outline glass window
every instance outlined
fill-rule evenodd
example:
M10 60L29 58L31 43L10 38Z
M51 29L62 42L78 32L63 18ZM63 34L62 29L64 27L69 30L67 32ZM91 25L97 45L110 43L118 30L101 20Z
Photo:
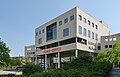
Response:
M71 16L70 17L70 21L74 20L74 15L73 15Z
M112 38L110 38L109 41L112 41Z
M41 33L41 31L39 31L39 36Z
M108 41L107 37L105 40L106 41Z
M95 39L98 40L98 34L95 34Z
M94 39L94 32L92 32L92 39Z
M112 45L109 45L109 48L112 48Z
M67 23L68 22L68 18L66 18L65 20L64 18L64 23Z
M38 36L38 32L36 32L36 36Z
M86 28L84 28L83 31L83 35L86 36Z
M105 48L108 48L108 45L105 45Z
M68 36L69 34L69 28L67 28L63 30L63 36Z
M38 44L42 44L42 38L39 38L38 40Z
M95 24L96 28L97 30L98 28L97 24L96 26Z
M90 20L88 20L88 25L90 25Z
M79 34L83 35L82 34L82 27L80 25L78 29L79 29Z
M82 21L82 16L81 15L77 16L80 18L78 19Z
M113 41L116 41L117 39L118 38L113 38Z
M59 26L63 25L62 24L62 21L59 21Z
M84 23L86 23L86 18L84 18Z
M42 33L44 33L44 29L43 28Z
M94 23L92 23L92 27L94 28Z
M88 30L88 36L90 39L90 30Z

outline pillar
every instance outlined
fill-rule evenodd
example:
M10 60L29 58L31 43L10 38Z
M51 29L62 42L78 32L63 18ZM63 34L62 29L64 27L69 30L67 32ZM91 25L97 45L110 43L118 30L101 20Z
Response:
M47 54L45 54L45 69L46 71L48 67L47 66Z
M58 52L58 69L60 69L60 62L61 64L60 57L60 52Z
M78 57L78 50L76 48L75 53L75 57Z
M35 57L35 64L37 64L37 54Z

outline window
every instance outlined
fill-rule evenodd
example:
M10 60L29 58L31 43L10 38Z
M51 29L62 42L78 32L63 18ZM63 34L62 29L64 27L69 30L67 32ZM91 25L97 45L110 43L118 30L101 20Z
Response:
M44 29L43 28L42 33L44 33Z
M59 26L63 25L62 24L62 21L59 21Z
M63 30L63 36L68 36L69 34L69 28L67 28Z
M83 21L82 20L82 16L80 15L79 15L79 20Z
M96 29L98 29L98 27L99 26L95 25Z
M112 45L109 45L109 48L112 48Z
M86 18L84 18L84 23L86 23Z
M41 33L41 31L39 31L39 36Z
M38 32L36 32L36 36L38 36Z
M98 40L98 34L95 34L95 39Z
M118 38L113 38L113 41L116 41L117 39Z
M38 44L42 44L42 38L39 38L38 40Z
M83 31L83 35L86 36L86 28L84 28Z
M90 20L88 20L88 25L90 25Z
M82 27L80 25L78 29L79 29L79 34L83 35L82 34Z
M92 32L92 39L94 39L94 32Z
M101 46L98 46L98 50L101 50Z
M92 23L92 27L94 28L94 23Z
M77 42L83 44L87 45L87 40L82 38L77 38Z
M88 30L88 36L90 39L90 30Z
M105 48L108 48L108 45L105 45Z
M108 41L107 37L105 40L106 41Z
M112 41L112 38L110 38L109 41Z
M68 18L66 18L65 20L64 18L64 23L67 23L68 22Z
M71 16L70 17L70 21L74 20L74 15L73 15Z

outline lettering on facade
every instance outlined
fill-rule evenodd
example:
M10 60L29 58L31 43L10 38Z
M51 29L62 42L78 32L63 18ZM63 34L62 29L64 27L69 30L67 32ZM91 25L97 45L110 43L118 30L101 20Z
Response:
M60 47L58 48L52 48L47 50L41 51L44 53L49 53L58 52L62 49Z

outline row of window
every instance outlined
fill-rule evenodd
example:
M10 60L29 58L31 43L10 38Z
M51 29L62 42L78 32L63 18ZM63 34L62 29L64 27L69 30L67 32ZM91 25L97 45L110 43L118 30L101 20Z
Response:
M116 38L108 38L110 39L106 38L105 41L116 41L118 39Z
M68 36L69 36L69 28L65 28L64 30L63 28L63 37ZM38 40L38 44L42 44L42 38L39 38Z
M88 21L88 25L91 25L92 24L93 29L95 26L95 29L98 29L98 26L89 20L88 20L84 17L83 17L80 15L79 14L78 19L82 21L82 19L84 23L87 23Z
M36 32L36 36L38 36L38 34L41 35L41 33L43 33L44 33L44 29L43 28L42 32L41 31L41 30L38 32Z
M105 48L112 48L112 45L105 45Z
M79 25L78 30L80 35L86 36L87 31L86 28L81 28L83 27ZM92 39L98 40L98 34L90 31L89 29L88 31L88 37L91 38L91 32L92 34ZM95 39L94 37L95 35Z
M36 53L34 52L28 52L27 55L34 54Z
M73 19L75 18L73 14L71 17L70 15L70 21L75 20ZM68 23L68 18L65 18L64 20L64 24ZM62 24L62 21L63 20L59 21L59 26L63 25Z

